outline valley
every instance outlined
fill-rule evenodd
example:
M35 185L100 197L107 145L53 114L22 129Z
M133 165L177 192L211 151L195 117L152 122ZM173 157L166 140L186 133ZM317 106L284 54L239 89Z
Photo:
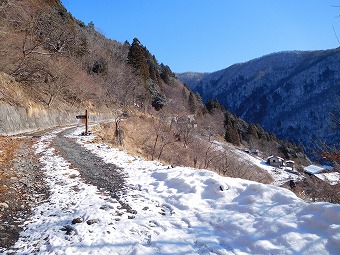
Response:
M274 53L212 73L174 73L170 67L162 62L136 36L122 42L107 37L92 21L87 24L73 16L59 0L1 0L0 5L0 254L19 254L55 255L64 254L198 254L202 255L261 254L338 254L340 245L339 116L340 49L303 52L297 51ZM313 160L318 158L333 166L313 173L304 169L320 169ZM84 123L90 123L90 132L84 132ZM112 29L122 25L122 20L117 24L112 24Z
M180 80L199 93L205 101L209 99L216 99L227 109L250 123L259 124L282 139L286 139L302 145L311 157L315 147L324 142L331 146L339 146L339 129L338 120L339 110L340 80L339 67L340 48L322 51L300 51L275 53L243 63L236 64L222 70L210 73L187 73L177 74Z

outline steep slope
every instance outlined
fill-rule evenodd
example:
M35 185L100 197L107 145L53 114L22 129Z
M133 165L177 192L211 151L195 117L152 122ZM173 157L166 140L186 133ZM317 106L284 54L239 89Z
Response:
M265 128L273 132L281 138L297 141L309 146L315 141L326 141L330 144L339 144L339 131L334 128L332 118L339 113L340 77L340 48L331 50L303 52L298 51L275 53L245 63L237 64L213 73L205 74L185 73L176 75L190 87L201 94L204 100L215 98L232 112L248 121L261 124Z
M112 111L118 108L136 107L146 111L160 110L166 103L172 109L178 109L183 112L187 111L187 99L181 95L190 93L176 78L168 66L158 63L155 57L135 38L131 46L128 42L122 43L106 38L96 30L93 23L86 25L81 21L75 19L63 6L59 0L48 1L42 0L33 1L29 0L18 1L14 0L0 1L0 130L0 134L15 133L62 124L67 124L76 122L75 115L86 108L92 113L104 113L112 117Z

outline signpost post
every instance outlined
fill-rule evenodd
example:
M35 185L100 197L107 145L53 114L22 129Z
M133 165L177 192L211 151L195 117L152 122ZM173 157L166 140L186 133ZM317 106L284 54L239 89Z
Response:
M88 134L88 112L89 111L85 110L85 134Z
M85 133L83 134L88 135L88 119L89 117L88 112L89 111L85 110L85 115L77 115L76 117L77 119L81 119L83 124L84 122L85 124Z

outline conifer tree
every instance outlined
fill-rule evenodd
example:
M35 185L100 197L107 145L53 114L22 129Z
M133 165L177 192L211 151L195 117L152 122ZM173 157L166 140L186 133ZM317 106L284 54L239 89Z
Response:
M192 113L194 113L196 109L196 105L193 93L191 92L190 92L188 100L189 108Z
M183 86L182 91L182 95L185 100L187 100L187 95L186 88L187 87Z
M228 124L226 127L225 139L226 141L235 145L239 145L240 143L240 137L237 130L235 126L231 124Z
M253 124L249 124L248 126L247 133L252 137L256 139L260 138L258 136L258 134L256 128L257 127Z
M171 84L172 79L175 75L174 74L171 70L169 66L165 65L162 63L161 62L160 69L160 76L165 83L169 85Z
M132 65L135 69L138 74L142 75L145 81L149 78L149 74L146 56L146 52L145 48L141 45L140 41L136 38L135 37L128 53L128 63Z
M210 113L213 113L215 109L219 109L220 108L220 104L219 104L218 100L209 99L206 103L205 105L207 109Z
M195 94L197 101L201 104L203 104L203 100L201 96L197 91Z
M224 123L225 121L224 125L226 125L224 126L231 125L235 122L234 121L235 118L234 117L230 112L226 111L225 114L225 118Z

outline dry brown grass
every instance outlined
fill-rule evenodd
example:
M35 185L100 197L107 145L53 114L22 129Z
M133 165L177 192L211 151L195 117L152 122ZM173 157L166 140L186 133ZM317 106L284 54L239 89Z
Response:
M7 164L14 159L14 152L19 145L19 140L15 139L12 139L8 137L2 136L0 136L0 162L6 164ZM2 173L5 169L1 169Z
M15 173L12 169L13 169L13 161L15 157L15 153L18 148L20 148L21 144L22 141L18 139L13 139L8 137L0 136L0 202L4 202L6 200L7 194L6 194L10 188L9 184L12 177L17 177Z
M267 183L272 181L271 177L263 170L254 165L247 165L243 162L239 160L237 156L227 149L222 150L207 140L207 137L201 136L202 130L197 129L193 130L193 134L189 142L185 145L182 138L176 134L176 128L165 120L151 115L135 111L130 113L130 117L121 121L120 126L124 134L124 144L120 147L130 154L141 157L147 160L157 160L166 165L178 165L199 168L203 168L211 170L221 175L236 177ZM97 130L97 137L98 141L102 142L118 147L115 143L114 130L115 132L115 122L98 125ZM218 139L217 135L214 139Z

